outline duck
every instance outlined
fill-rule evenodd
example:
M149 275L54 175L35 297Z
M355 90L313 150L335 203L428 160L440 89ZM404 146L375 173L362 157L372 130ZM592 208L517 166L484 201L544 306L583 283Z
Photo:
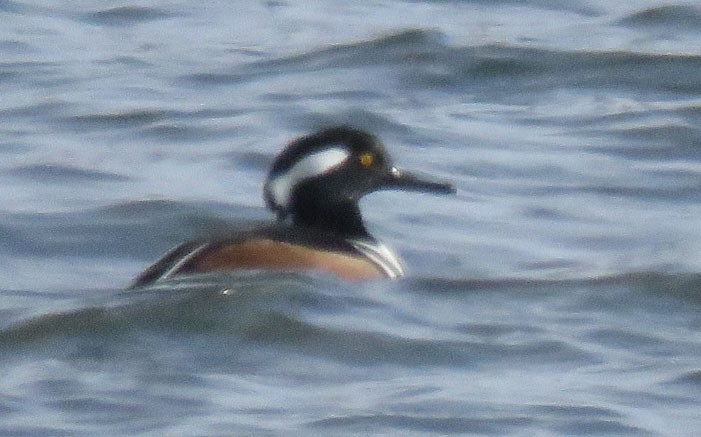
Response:
M384 145L377 136L356 128L345 126L333 126L293 140L274 159L267 175L263 190L265 205L277 217L272 223L253 229L213 238L188 241L174 248L136 277L129 288L143 287L185 275L204 273L254 270L294 272L307 271L330 274L348 282L387 278L394 279L405 276L403 264L393 250L369 233L364 223L359 206L361 197L379 190L404 190L438 194L455 194L457 189L448 182L434 180L397 168L393 163Z

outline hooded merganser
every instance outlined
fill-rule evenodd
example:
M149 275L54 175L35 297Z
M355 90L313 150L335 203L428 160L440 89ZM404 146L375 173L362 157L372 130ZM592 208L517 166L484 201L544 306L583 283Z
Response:
M293 141L276 158L269 172L264 188L265 203L277 216L277 224L263 228L213 240L192 241L176 247L138 276L132 287L143 286L178 275L204 272L264 269L288 270L317 270L334 274L343 279L358 280L386 277L395 278L405 275L402 265L392 251L369 234L363 223L358 204L361 197L373 191L384 189L400 189L448 194L457 192L451 184L425 180L393 166L381 142L374 135L348 127L333 127Z

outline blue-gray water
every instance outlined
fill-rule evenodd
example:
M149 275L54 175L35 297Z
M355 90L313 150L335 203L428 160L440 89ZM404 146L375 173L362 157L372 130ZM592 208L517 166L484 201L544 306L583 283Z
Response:
M0 2L0 435L447 435L699 435L701 420L701 2L518 1L230 2ZM402 254L411 273L404 281L346 284L321 275L219 275L188 279L150 289L122 291L132 278L170 246L189 238L267 217L260 194L265 171L274 154L291 138L334 123L352 124L379 134L399 165L456 182L456 197L387 192L370 195L362 205L370 229Z

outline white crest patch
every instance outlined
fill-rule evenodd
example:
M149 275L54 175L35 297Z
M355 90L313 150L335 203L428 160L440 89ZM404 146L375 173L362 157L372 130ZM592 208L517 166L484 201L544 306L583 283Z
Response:
M321 150L304 157L290 167L287 171L276 176L268 182L268 189L275 203L282 208L288 208L294 187L302 181L306 179L322 175L332 170L340 165L348 159L350 152L342 146L332 146L332 147Z

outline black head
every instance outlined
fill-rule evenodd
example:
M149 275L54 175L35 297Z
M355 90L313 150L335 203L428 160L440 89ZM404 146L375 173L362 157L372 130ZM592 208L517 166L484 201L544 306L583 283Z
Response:
M449 184L425 180L394 167L381 142L373 135L356 129L345 127L334 127L298 139L289 144L276 158L269 172L264 192L266 204L281 220L291 216L295 224L320 228L347 236L366 235L357 205L362 196L373 191L385 189L402 189L446 194L455 192L455 188Z

